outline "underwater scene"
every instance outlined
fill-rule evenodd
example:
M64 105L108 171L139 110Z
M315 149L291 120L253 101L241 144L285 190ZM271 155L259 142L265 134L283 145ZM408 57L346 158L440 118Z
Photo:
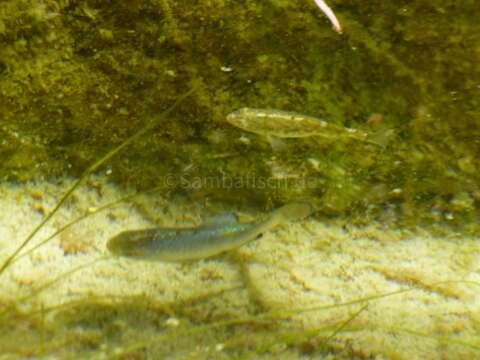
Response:
M127 1L5 0L0 3L0 359L392 359L397 360L480 359L480 21L480 3L475 0L354 1L350 0L131 0Z

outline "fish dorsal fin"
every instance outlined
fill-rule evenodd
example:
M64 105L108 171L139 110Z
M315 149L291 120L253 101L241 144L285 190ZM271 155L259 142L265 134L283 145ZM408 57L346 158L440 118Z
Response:
M218 226L223 225L227 225L238 224L238 217L233 213L224 213L226 214L222 214L218 215L205 219L201 226L204 227Z

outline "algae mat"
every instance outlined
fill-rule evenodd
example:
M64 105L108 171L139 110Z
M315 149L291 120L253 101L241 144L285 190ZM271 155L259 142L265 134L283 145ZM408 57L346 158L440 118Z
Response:
M480 272L478 238L435 238L429 235L384 228L379 224L358 228L340 224L326 224L316 217L279 227L262 238L236 251L234 255L185 264L154 263L115 258L104 259L106 241L121 230L153 226L152 221L165 226L186 226L200 223L201 219L219 212L242 209L212 209L206 204L188 204L180 198L168 201L154 193L137 197L93 215L69 227L47 243L12 264L0 280L1 307L0 358L52 357L59 358L154 358L167 357L178 359L277 358L375 358L402 359L473 358L479 356L480 344L478 337ZM68 178L55 183L1 184L0 251L2 261L11 254L72 183ZM27 247L32 247L79 216L94 213L103 205L126 195L99 176L87 181ZM257 214L242 214L254 218Z

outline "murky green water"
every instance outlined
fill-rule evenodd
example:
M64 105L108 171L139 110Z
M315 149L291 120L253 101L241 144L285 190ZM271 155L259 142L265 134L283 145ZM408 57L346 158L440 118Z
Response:
M170 0L121 2L7 1L0 3L0 174L9 204L26 204L17 217L5 216L1 260L7 259L68 189L69 177L79 178L86 169L128 139L130 143L93 170L102 180L88 180L84 186L100 195L100 199L77 194L61 206L51 232L68 222L66 214L77 217L102 204L102 196L114 186L118 196L157 187L154 200L185 207L181 216L155 215L150 203L141 206L139 221L125 224L121 213L109 212L105 227L111 230L69 254L54 259L78 264L83 250L87 261L103 254L105 241L116 226L138 226L162 220L172 225L230 210L256 214L295 200L309 201L316 209L312 220L336 227L381 226L401 233L425 231L439 237L439 253L460 252L458 262L438 271L452 276L428 277L419 268L434 268L433 264L417 263L401 277L385 268L374 270L397 284L412 285L431 291L431 283L468 278L473 283L476 260L468 255L476 244L480 204L480 114L479 110L480 75L480 9L476 1L346 2L329 2L343 26L343 35L335 32L313 1L203 1L178 3ZM349 128L368 135L370 143L339 137L275 137L286 129L258 134L227 123L226 115L243 107L289 111L322 119L338 129ZM64 320L48 325L47 317L40 317L31 333L33 345L17 351L16 356L53 354L73 338L69 332L60 340L54 326L66 327ZM196 319L195 305L186 312L175 304L175 296L158 300L164 320L180 318L202 326L217 321L233 321L226 314L207 316L211 304L199 311L201 320ZM96 306L107 307L106 327L90 332L79 349L90 341L94 350L106 341L109 355L121 332L113 319L118 308L108 302ZM266 346L265 356L273 356L275 347L295 357L303 351L321 356L335 350L335 346L306 341L305 350L299 339ZM237 305L226 299L229 309L238 307L243 317L275 308L269 296L272 290ZM214 330L215 342L204 341L219 358L243 356L236 344L230 346L231 352L222 352L228 341ZM13 267L5 278L5 289L31 285L20 270L17 276ZM250 319L247 325L262 331L261 344L268 343L269 326ZM152 295L148 293L133 313L146 317ZM66 249L79 248L67 240L92 237L77 230L66 236ZM217 277L219 272L199 267L201 281ZM288 242L321 237L317 229L310 235L287 236ZM26 307L39 312L43 303L58 306L43 298ZM246 284L228 279L216 291ZM32 179L40 188L14 193ZM46 346L49 330L57 336L58 346ZM154 334L165 326L152 322L145 326ZM189 90L193 91L167 114L163 113ZM146 346L139 338L134 353L142 359L141 350ZM307 244L305 249L326 251L322 244ZM354 316L358 309L342 315L343 322ZM74 287L58 292L63 296L70 291L84 293ZM329 269L314 266L316 277ZM53 238L51 251L58 251L58 238ZM20 317L21 309L17 308L7 316ZM249 345L258 356L261 345ZM189 296L170 290L184 301ZM434 256L431 243L425 256ZM15 296L0 301L11 305ZM379 348L372 353L389 357ZM345 236L353 242L355 230ZM188 270L178 266L172 274ZM140 287L152 292L156 285ZM101 229L101 225L92 223L90 228Z

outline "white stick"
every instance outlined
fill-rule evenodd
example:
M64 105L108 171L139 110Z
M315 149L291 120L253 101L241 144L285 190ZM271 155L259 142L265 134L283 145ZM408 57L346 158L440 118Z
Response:
M321 9L331 22L335 31L339 32L337 33L342 33L342 28L339 22L334 13L328 5L322 0L314 0L318 7Z

